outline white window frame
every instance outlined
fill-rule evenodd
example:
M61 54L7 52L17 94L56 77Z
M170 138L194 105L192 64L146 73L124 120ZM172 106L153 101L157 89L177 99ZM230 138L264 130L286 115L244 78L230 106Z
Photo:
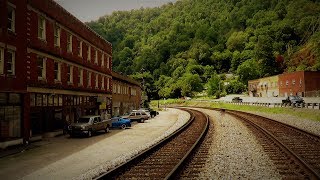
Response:
M39 74L38 75L38 80L45 80L46 78L46 57L40 56L38 56L37 59L37 73L40 73L38 72L39 70L39 65L38 67L39 63L38 65L39 58L40 59L42 60L41 75L40 77Z
M95 88L98 89L98 84L99 80L98 82L99 79L98 74L96 74L95 79Z
M3 74L4 72L4 48L2 47L0 47L0 74Z
M87 58L88 61L91 61L91 47L92 46L88 45Z
M67 52L72 52L72 34L69 33L67 36Z
M54 71L55 75L54 73L55 77L57 76L57 78L55 78L55 82L61 82L61 63L56 61L54 62ZM58 68L56 71L55 67L57 67L55 65L58 64Z
M91 87L91 80L92 74L93 73L89 72L87 74L87 87Z
M107 69L110 69L110 63L109 65L110 57L108 54L107 59Z
M97 64L98 64L98 52L99 51L95 50L94 59L94 63Z
M101 81L101 89L104 90L105 90L105 77L102 76Z
M104 57L104 53L102 53L101 60L101 67L104 67L105 62L103 61L105 61Z
M12 12L11 13L12 18L11 20L8 16L7 18L8 22L12 22L10 23L10 27L7 27L9 31L14 32L15 32L15 12L16 6L8 2L7 6L8 8L8 12L11 8Z
M111 89L110 88L110 78L107 78L107 90Z
M292 80L292 85L295 85L295 79Z
M15 67L16 55L16 51L11 49L8 49L7 52L8 55L9 53L13 56L11 56L12 58L10 63L9 62L8 56L7 59L7 67L9 67L9 64L10 64L11 68L11 70L10 72L7 68L7 74L10 75L15 75Z
M78 81L78 86L83 86L83 69L78 68L78 77L79 83Z
M56 47L60 47L61 32L61 28L57 25L55 25L54 30L54 44Z
M82 57L82 43L84 43L80 40L79 39L78 50L78 56L81 57Z
M42 40L46 40L46 21L45 17L44 17L40 15L39 14L38 21L38 38Z
M68 69L67 74L68 80L68 84L73 84L73 66L71 65L67 65Z

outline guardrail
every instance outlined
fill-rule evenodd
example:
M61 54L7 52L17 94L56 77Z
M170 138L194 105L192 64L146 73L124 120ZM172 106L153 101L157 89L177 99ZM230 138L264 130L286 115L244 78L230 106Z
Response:
M320 103L307 103L297 104L291 103L293 104L281 103L269 103L253 102L224 102L227 103L239 105L250 105L257 106L274 107L287 107L298 108L315 109L319 109L320 111Z

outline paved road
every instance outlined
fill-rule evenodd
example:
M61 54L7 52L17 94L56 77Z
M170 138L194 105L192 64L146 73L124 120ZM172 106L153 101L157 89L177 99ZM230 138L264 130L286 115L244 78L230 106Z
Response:
M179 120L181 114L186 113L179 110L171 110L160 112L160 115L143 123L135 123L132 127L125 130L116 129L112 129L111 132L106 134L102 132L97 135L90 138L71 138L67 135L43 140L32 144L35 148L25 151L25 152L2 158L0 158L0 179L71 179L86 173L104 163L109 162L117 158L125 155L138 148L143 148L143 145L153 141L162 135L176 124Z

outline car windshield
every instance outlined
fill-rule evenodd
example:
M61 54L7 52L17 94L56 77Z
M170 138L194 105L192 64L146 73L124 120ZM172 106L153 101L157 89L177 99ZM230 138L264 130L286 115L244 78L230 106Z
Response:
M84 117L78 119L78 123L88 123L90 119L91 118L82 118Z
M302 98L298 96L290 96L290 99L293 100L301 100Z

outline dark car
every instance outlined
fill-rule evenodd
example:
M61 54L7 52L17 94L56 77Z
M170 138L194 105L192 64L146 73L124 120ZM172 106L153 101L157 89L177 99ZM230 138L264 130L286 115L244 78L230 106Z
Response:
M131 127L131 120L129 119L118 117L115 117L111 118L112 122L112 126L113 128L117 128L126 129L126 127Z
M244 100L239 97L234 97L232 100L232 102L242 102Z
M285 104L292 105L292 104L296 106L301 105L305 104L304 103L304 100L299 96L288 96L286 99L282 100L282 103Z

